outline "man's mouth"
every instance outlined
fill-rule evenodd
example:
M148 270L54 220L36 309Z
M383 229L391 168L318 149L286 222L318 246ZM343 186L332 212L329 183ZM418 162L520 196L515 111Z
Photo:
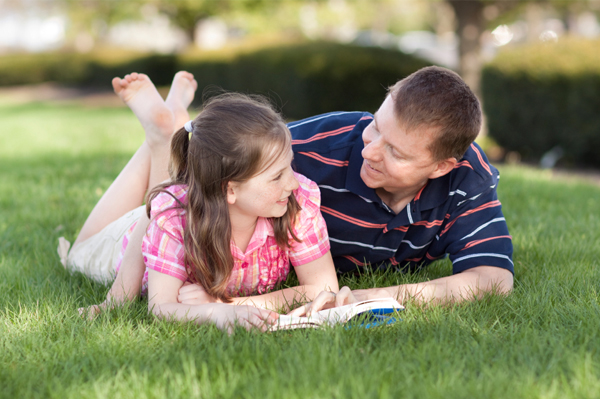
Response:
M372 166L366 159L364 162L365 164L369 170L377 173L381 173L382 172Z

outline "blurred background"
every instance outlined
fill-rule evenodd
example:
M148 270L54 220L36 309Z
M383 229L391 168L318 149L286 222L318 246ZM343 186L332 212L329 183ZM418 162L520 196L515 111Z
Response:
M382 101L388 86L425 65L440 65L456 70L482 99L487 121L480 141L493 161L528 162L547 168L558 166L600 168L600 0L548 1L462 0L71 0L0 0L0 91L8 103L25 99L50 100L68 97L84 101L110 89L110 78L134 71L147 73L158 86L168 86L176 70L185 69L193 73L200 84L198 101L211 85L230 90L266 94L290 120L336 110L375 111Z

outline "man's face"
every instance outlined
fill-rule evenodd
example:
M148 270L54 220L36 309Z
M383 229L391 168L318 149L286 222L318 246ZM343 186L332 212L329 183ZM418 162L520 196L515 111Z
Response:
M438 177L446 173L439 174L440 162L435 161L428 147L435 133L435 129L426 127L419 127L410 132L406 131L396 116L392 97L389 94L374 116L374 120L364 130L362 136L364 143L362 154L364 160L361 168L360 175L366 185L376 190L379 196L387 203L386 199L396 201L414 197L419 190L426 184L429 179Z

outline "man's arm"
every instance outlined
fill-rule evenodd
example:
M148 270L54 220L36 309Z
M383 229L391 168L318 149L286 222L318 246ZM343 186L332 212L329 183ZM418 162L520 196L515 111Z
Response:
M459 302L483 297L486 293L506 294L511 293L513 286L513 274L505 269L492 266L478 266L457 274L419 283L380 288L357 290L351 292L358 301L376 298L387 297L397 298L399 302L403 303L409 300L424 304L431 303L444 303Z
M397 299L401 304L411 300L419 304L442 304L453 303L480 298L489 293L502 294L507 294L511 292L513 287L513 274L506 269L490 266L478 266L455 275L440 278L420 283L379 288L363 289L351 291L348 287L343 287L337 294L327 291L321 292L313 302L293 310L289 315L300 316L309 315L314 312L324 309L340 306L371 299L392 297Z

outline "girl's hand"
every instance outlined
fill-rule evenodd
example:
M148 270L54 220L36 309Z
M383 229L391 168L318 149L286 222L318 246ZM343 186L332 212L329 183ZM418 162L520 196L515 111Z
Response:
M312 314L321 310L345 305L358 302L357 298L353 294L349 287L343 286L337 294L335 292L327 291L322 291L313 301L291 311L288 315L300 317L301 316L311 316Z
M222 303L222 301L207 294L203 287L197 284L193 284L186 282L179 290L178 298L178 302L183 304L190 305L200 305L208 303Z
M79 308L78 311L81 317L86 319L92 320L98 315L104 311L112 309L114 306L114 304L109 304L107 300L97 305L93 305L86 307Z
M257 308L252 306L237 305L217 304L212 313L211 319L219 329L226 331L230 336L234 331L234 327L237 325L249 330L256 328L264 332L276 322L279 315L276 313L266 309Z

